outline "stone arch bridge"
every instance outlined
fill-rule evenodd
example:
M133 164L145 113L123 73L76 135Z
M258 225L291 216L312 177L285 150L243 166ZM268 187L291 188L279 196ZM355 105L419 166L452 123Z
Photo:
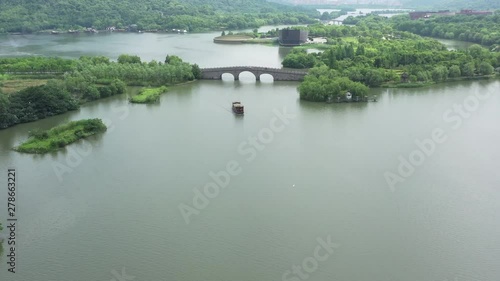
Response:
M214 80L221 80L223 74L228 73L233 75L235 80L239 80L239 75L243 72L249 72L255 75L257 81L260 81L260 76L263 74L268 74L272 76L275 81L302 81L307 73L307 70L282 69L282 68L255 67L251 66L235 66L232 67L205 68L201 69L201 79Z

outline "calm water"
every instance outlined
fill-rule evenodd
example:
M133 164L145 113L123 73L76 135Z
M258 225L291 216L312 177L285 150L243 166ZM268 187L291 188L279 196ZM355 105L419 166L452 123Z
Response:
M75 280L185 280L230 281L281 280L284 272L313 258L318 239L330 240L340 245L330 256L307 275L307 280L403 280L414 281L497 280L500 275L500 177L498 173L500 130L497 123L500 118L500 82L495 80L444 84L424 89L373 90L379 97L379 102L359 104L326 104L299 101L295 83L263 81L257 84L249 73L239 81L202 81L172 88L157 105L130 105L125 95L87 104L77 111L0 131L0 166L1 176L0 217L5 225L6 209L6 170L13 166L18 172L18 272L14 275L7 272L6 248L0 260L0 280ZM115 58L122 52L136 53L147 59L161 59L166 53L182 55L185 59L204 66L236 64L278 66L281 56L279 47L212 44L210 34L184 35L125 34L112 36L76 37L35 36L17 40L18 48L4 51L13 41L3 38L2 53L20 52L73 57L89 54L101 54ZM21 155L9 149L25 139L30 129L50 127L71 120L96 117L106 120L110 129L103 135L69 146L66 150L43 156ZM194 191L214 181L208 173L226 170L227 163L238 163L241 172L230 178L230 183L186 224L178 208L181 203L192 205ZM415 141L431 138L438 129L447 138L430 152L408 177L392 191L384 176L387 171L396 174L401 160L417 153ZM236 117L230 111L230 102L241 100L246 110L245 117ZM284 112L295 115L284 124L276 120L276 111ZM464 102L468 105L463 117L449 110ZM249 143L259 135L265 142L252 149ZM288 280L306 280L289 273ZM490 93L490 97L479 99L473 95Z
M108 33L102 32L98 34L62 35L0 35L0 57L13 56L39 55L44 56L58 56L66 58L78 58L83 55L103 55L116 60L120 54L131 54L140 55L143 61L157 60L163 62L167 54L180 56L186 61L198 64L202 67L208 67L242 65L263 65L275 67L281 67L281 62L291 48L252 44L213 44L213 37L220 36L220 32L192 34L154 33ZM264 32L276 28L281 28L285 26L264 26L258 30Z
M448 50L452 50L465 49L473 45L474 45L474 43L463 41L453 40L443 39L439 39L433 38L445 45L448 49Z
M411 10L405 9L368 9L365 8L361 9L356 9L355 11L349 12L345 15L336 18L335 20L342 21L346 19L347 17L351 16L355 17L360 16L364 16L373 12L378 11L386 11L390 10L393 11L397 11L398 13L379 14L381 15L379 16L389 17L387 18L397 15L406 14ZM324 12L328 12L328 13L340 11L341 10L335 9L317 9L322 15Z

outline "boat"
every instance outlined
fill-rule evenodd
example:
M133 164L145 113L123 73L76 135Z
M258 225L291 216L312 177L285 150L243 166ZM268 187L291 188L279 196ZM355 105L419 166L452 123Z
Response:
M239 102L233 102L232 105L232 109L234 113L240 115L244 114L244 106Z

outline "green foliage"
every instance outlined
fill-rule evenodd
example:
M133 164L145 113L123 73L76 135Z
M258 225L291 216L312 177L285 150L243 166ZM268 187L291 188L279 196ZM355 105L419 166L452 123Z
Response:
M293 51L284 58L283 65L288 67L303 68L305 59L314 60L314 65L319 66L310 70L308 76L316 77L318 81L308 82L304 81L299 88L302 99L323 101L327 91L338 95L336 84L330 81L336 77L347 78L351 81L358 82L370 87L389 86L412 87L445 81L451 78L472 77L476 75L490 75L494 73L495 69L500 67L500 53L491 51L479 45L473 45L464 50L450 51L442 44L435 40L424 38L406 31L396 30L391 26L402 19L394 20L378 16L367 16L356 19L357 25L353 27L345 26L334 26L314 25L307 28L314 34L328 37L328 45L331 47L320 54L309 54ZM407 73L406 77L402 77L401 73Z
M32 138L39 140L43 140L48 138L48 133L49 132L38 129L35 129L29 132L29 137Z
M0 128L5 128L19 123L30 122L66 112L70 110L74 110L78 108L78 104L63 87L59 87L56 83L47 83L47 85L27 88L16 94L7 97L3 96L0 97L0 117Z
M1 93L0 94L0 129L2 129L10 126L17 123L18 121L18 117L13 114L12 113L10 107L11 105L9 97Z
M433 81L438 82L445 81L448 77L448 70L446 66L436 66L432 71L431 75L433 80Z
M461 76L461 72L460 67L456 65L453 65L449 68L448 75L451 78L456 78Z
M202 74L200 67L196 64L193 64L192 67L192 72L195 79L200 79Z
M96 100L100 98L101 98L100 93L96 86L94 85L88 85L84 91L82 96L85 100L89 101Z
M45 153L53 151L72 143L80 139L106 131L107 128L101 119L89 119L85 120L82 120L70 122L66 124L55 127L47 131L42 131L30 132L30 136L28 140L15 148L16 151L28 153Z
M314 54L307 54L306 50L298 49L294 49L293 51L286 56L282 63L283 66L287 68L296 68L298 69L309 68L313 67L316 63L316 58Z
M85 27L93 27L101 30L111 26L133 30L172 29L185 29L192 32L208 30L255 28L264 25L277 24L312 23L318 14L315 10L270 3L264 0L233 0L229 1L217 0L186 0L182 1L142 0L50 0L42 2L36 1L10 1L0 1L0 31L29 33L41 30L47 30L60 29L64 30L73 29L81 30Z
M10 58L0 58L0 73L5 72L56 72L60 73L72 70L76 64L74 60L58 58L54 58L40 57L30 56L32 57Z
M30 87L9 96L0 93L0 130L16 124L33 121L50 116L63 113L69 110L78 109L78 102L85 102L124 93L126 89L125 81L130 85L147 85L158 86L189 81L201 76L201 70L199 66L186 63L176 56L167 56L167 63L159 63L155 61L144 64L138 56L121 55L118 62L112 62L106 57L82 57L78 60L55 60L51 58L25 58L0 60L0 67L8 70L23 71L27 69L21 65L28 64L35 67L31 70L49 69L40 66L49 65L57 61L61 63L57 69L65 69L66 73L59 80L49 80L46 85L35 87Z
M338 71L330 69L326 67L318 67L311 70L299 87L300 98L304 100L320 102L321 101L325 101L329 98L335 98L343 95L347 92L350 92L354 96L364 97L368 92L368 87L359 82L355 82L346 77L338 77Z
M155 103L159 101L160 95L168 90L167 87L163 86L162 87L156 88L148 88L144 89L138 94L129 99L132 104L133 103Z
M391 19L391 24L397 29L401 31L407 31L424 36L436 37L446 39L453 39L472 42L488 46L496 44L500 44L500 34L498 31L500 28L500 12L493 15L485 16L461 15L441 17L432 17L428 19L411 20L408 16L396 16Z
M65 78L72 93L80 93L82 89L87 88L89 84L95 83L97 81L110 81L114 79L118 79L124 81L129 85L134 85L143 86L147 85L158 86L182 82L189 81L194 79L193 66L188 63L184 62L178 56L167 56L166 63L158 63L154 62L146 63L118 63L114 62L97 64L88 63L87 61L80 61L77 65L77 70L72 73Z
M123 54L118 57L118 63L123 64L131 64L135 63L140 64L141 62L141 60L139 56L130 55L124 54Z
M176 65L178 65L182 63L182 59L180 57L173 55L172 56L168 55L167 55L165 60L165 64Z
M479 65L479 66L478 70L481 75L491 75L494 71L494 69L492 65L487 62L481 62Z
M462 70L462 75L468 77L474 76L475 72L475 64L473 62L469 62L465 64L464 63Z

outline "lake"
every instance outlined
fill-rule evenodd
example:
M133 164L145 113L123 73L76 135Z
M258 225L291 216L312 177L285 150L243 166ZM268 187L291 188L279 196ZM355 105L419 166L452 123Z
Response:
M347 14L339 17L335 18L336 21L342 21L346 19L347 17L351 16L355 17L360 16L364 16L373 12L388 11L392 11L395 13L387 13L381 14L379 15L385 17L389 18L396 15L406 14L413 10L405 9L389 9L391 8L383 9L375 9L361 8L354 11L347 12ZM316 10L322 14L325 12L331 13L341 11L338 9L318 9Z
M173 87L154 105L129 104L127 99L134 91L83 105L80 110L0 131L0 218L5 228L7 213L7 169L15 168L17 172L17 274L8 273L7 244L0 259L0 280L26 281L73 280L204 280L208 281L305 280L371 281L376 280L434 281L497 280L500 275L500 177L498 173L500 133L500 80L448 83L420 89L371 89L380 101L367 103L333 104L304 102L299 99L296 82L273 82L270 76L258 83L251 73L242 73L241 80L203 81ZM203 66L251 65L277 67L289 49L274 46L213 44L212 38L219 33L202 34L99 34L95 36L48 35L0 36L0 53L4 56L31 54L75 58L84 55L104 55L115 59L122 53L136 54L147 60L163 60L168 53ZM106 133L72 145L61 151L43 156L20 154L10 149L24 140L32 128L46 129L65 122L85 118L101 118L109 125ZM245 107L245 116L234 116L231 111L231 101L241 101Z

